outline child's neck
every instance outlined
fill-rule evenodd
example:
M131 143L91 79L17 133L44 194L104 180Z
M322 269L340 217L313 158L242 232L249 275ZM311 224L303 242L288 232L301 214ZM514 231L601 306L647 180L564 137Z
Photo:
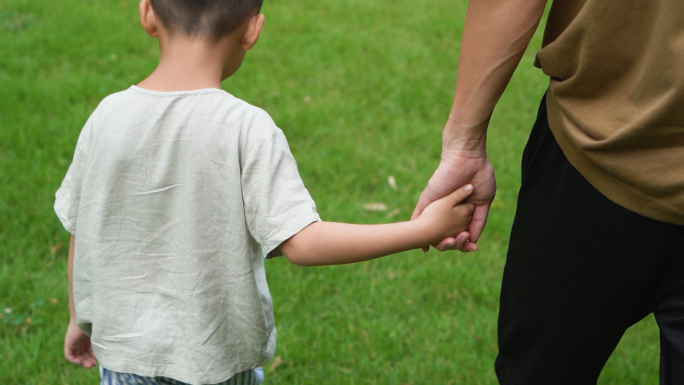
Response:
M180 91L195 90L207 88L215 88L220 89L226 70L227 53L230 48L228 44L212 44L201 39L181 38L175 38L162 45L160 62L152 74L138 84L139 87L156 91Z

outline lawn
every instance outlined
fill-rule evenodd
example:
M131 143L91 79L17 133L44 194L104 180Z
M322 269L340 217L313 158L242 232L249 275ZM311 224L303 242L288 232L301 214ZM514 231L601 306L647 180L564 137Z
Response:
M377 223L408 219L419 195L439 160L441 132L453 97L460 38L467 1L432 0L428 2L360 0L318 2L310 0L267 0L263 8L267 20L261 39L237 74L222 85L232 94L267 110L286 134L304 180L323 219L346 222ZM494 384L498 294L517 193L521 152L548 79L531 65L541 40L538 32L496 111L489 131L489 151L497 173L499 188L478 253L468 254L411 251L363 264L321 268L296 267L283 258L267 262L267 273L275 305L278 345L275 360L265 367L268 384ZM74 366L63 358L62 340L67 320L66 255L69 237L53 213L54 195L70 163L77 136L88 115L103 97L136 83L154 69L158 55L157 43L140 29L136 2L131 0L51 1L1 0L0 5L0 313L0 384L98 384L98 372ZM604 371L599 384L656 384L658 375L658 331L651 316L629 330ZM385 211L366 210L366 203L385 203Z

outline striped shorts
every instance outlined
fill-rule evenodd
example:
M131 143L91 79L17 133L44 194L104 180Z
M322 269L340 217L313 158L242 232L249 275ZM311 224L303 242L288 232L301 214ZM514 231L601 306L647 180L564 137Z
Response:
M165 377L146 377L133 374L113 372L101 366L100 365L101 385L188 385L186 383ZM255 369L242 372L235 375L229 379L216 385L258 385L262 383L264 378L264 373L261 367Z

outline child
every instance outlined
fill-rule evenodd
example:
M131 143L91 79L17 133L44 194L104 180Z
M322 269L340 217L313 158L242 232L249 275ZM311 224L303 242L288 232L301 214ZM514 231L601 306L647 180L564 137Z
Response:
M311 197L302 182L284 136L267 114L221 90L221 81L237 71L247 51L256 44L264 22L260 0L140 0L141 23L148 34L160 39L161 59L155 71L136 86L105 98L87 121L79 137L72 165L56 195L55 212L72 236L69 257L70 321L65 339L65 354L70 361L90 368L99 362L104 383L260 383L263 375L259 368L272 358L276 337L271 301L264 270L264 257L283 255L293 263L306 266L354 263L425 246L466 231L474 206L463 202L473 189L468 185L429 206L416 221L379 225L355 225L320 221Z

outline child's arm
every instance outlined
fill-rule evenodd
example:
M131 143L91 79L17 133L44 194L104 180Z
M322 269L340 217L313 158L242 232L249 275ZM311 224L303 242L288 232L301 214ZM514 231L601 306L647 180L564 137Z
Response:
M448 236L453 236L467 229L472 217L474 205L462 202L472 193L472 185L466 185L447 196L430 204L415 221L375 225L360 225L331 222L315 222L281 244L280 250L292 263L308 266L344 264L364 261L437 243Z
M70 319L65 338L65 346L64 351L65 357L71 362L89 368L93 367L98 363L93 352L90 338L81 331L77 324L75 314L75 308L73 298L73 265L75 238L72 234L70 243L68 259L68 279L69 301Z

